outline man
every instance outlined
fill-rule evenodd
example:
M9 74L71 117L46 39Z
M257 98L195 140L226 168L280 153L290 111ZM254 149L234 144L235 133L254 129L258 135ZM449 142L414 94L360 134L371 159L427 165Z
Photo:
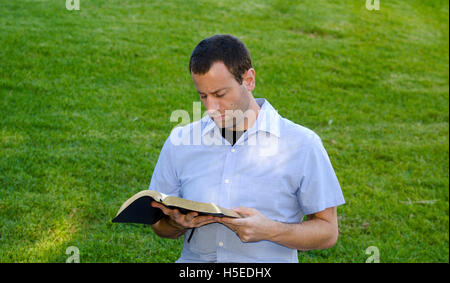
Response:
M177 262L298 262L297 250L324 249L332 247L338 239L337 206L345 203L339 184L327 154L319 138L315 133L280 116L267 100L253 97L252 92L255 87L255 74L247 48L239 39L228 35L216 35L200 41L192 53L189 66L194 84L209 115L184 127L174 129L162 148L150 185L150 189L196 201L212 202L220 206L234 209L242 218L200 216L195 212L183 214L153 201L152 206L160 208L166 216L152 226L155 233L161 237L174 238L185 235L182 253ZM195 139L196 132L201 134L201 143L174 145L175 138L184 135ZM302 221L306 214L306 221Z

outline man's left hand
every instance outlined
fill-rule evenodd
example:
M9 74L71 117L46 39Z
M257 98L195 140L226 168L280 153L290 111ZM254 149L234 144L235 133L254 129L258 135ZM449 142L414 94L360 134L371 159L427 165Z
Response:
M242 242L254 242L264 240L270 240L273 229L276 222L271 220L267 218L261 213L257 210L252 208L242 207L232 209L244 218L217 217L215 219L216 221L225 225L232 230L238 235Z

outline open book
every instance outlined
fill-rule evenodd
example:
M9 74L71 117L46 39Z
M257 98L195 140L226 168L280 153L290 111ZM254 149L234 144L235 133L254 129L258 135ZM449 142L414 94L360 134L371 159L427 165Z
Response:
M151 202L154 201L158 202L172 209L177 208L181 213L185 214L189 212L195 211L199 213L199 215L212 215L220 217L227 216L227 217L240 218L239 214L232 210L220 207L212 203L206 203L189 200L173 196L169 196L159 192L151 190L145 190L137 193L123 203L112 222L138 223L147 224L153 224L160 220L164 215L160 208L151 207Z

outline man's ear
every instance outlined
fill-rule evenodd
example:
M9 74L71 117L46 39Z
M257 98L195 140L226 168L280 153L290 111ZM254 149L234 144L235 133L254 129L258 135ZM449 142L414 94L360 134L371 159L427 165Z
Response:
M253 90L255 87L255 70L252 68L248 69L243 75L243 82L245 85L248 91L253 91Z

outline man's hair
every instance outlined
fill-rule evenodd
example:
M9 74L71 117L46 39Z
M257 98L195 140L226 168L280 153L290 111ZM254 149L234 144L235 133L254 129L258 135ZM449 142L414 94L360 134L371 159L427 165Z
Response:
M204 39L196 46L191 55L189 65L189 71L192 73L201 75L206 74L214 63L219 62L223 62L230 72L235 78L239 84L242 84L242 76L248 69L252 68L252 64L249 51L243 42L234 36L228 35L215 35L208 38Z

